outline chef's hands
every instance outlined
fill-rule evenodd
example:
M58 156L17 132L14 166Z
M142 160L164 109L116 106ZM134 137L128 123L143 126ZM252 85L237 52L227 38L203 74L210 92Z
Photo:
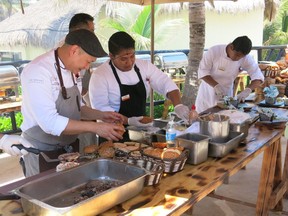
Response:
M144 124L140 122L143 118L143 116L138 116L140 117L132 117L128 118L128 125L138 127L149 127L153 126L153 122Z
M218 84L214 86L214 90L216 95L218 99L218 100L223 98L225 95L223 88L220 84Z
M124 118L125 118L124 116L116 112L108 111L104 111L106 112L102 112L101 119L99 119L105 122L111 123L118 122L124 122Z
M190 111L188 107L182 104L179 104L174 107L175 114L176 112L177 117L182 118L180 119L184 120L185 123L188 123L189 121L189 117Z
M251 89L247 87L248 88L246 88L241 92L237 95L237 100L240 102L244 102L247 97L251 94L252 90Z
M29 142L22 137L18 135L7 135L7 134L3 136L0 141L0 149L1 149L5 152L13 156L19 156L26 155L30 152L28 152L24 149L19 150L16 146L10 147L14 144L21 144L26 147L33 147Z
M102 122L97 122L97 127L95 127L95 131L94 132L101 137L106 138L104 139L118 141L124 138L122 136L125 131L125 129L123 126L115 124L108 123Z

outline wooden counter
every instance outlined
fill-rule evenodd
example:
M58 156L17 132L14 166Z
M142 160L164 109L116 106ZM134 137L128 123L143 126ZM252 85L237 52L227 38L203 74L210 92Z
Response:
M212 192L224 182L226 178L235 174L249 163L262 152L264 153L261 171L261 176L258 189L258 194L255 213L257 215L268 215L269 209L273 209L282 210L282 198L287 189L286 186L287 182L286 177L287 164L285 160L284 177L281 168L281 148L280 139L283 134L283 128L278 128L273 125L253 124L249 130L249 134L244 143L240 144L238 148L223 158L210 158L205 162L198 165L185 165L184 170L177 173L165 175L157 186L152 186L144 187L143 191L135 197L123 203L118 205L101 215L158 215L180 215L189 209L195 204ZM0 212L5 212L4 216L20 215L24 215L20 210L21 205L15 201L0 201ZM283 115L287 116L288 111L284 109L275 109L278 115ZM1 187L0 193L5 192L5 187ZM6 190L11 188L6 185Z

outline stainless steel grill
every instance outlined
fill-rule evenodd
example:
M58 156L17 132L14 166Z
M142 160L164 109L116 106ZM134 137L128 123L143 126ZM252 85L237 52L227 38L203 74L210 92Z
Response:
M155 54L154 59L154 64L160 69L172 75L175 75L176 73L185 74L186 72L186 68L188 65L188 58L186 54L182 52L173 52L169 53L161 53Z
M10 65L2 65L4 66L0 66L0 98L5 99L9 98L12 96L16 96L16 100L18 97L19 99L18 86L20 86L20 79L18 71L14 66Z

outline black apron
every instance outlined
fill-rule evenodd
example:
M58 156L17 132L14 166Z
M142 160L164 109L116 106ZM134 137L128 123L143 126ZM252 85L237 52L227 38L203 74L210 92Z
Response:
M139 79L139 82L134 85L126 85L122 84L117 73L115 68L111 61L109 63L113 72L114 75L119 85L120 91L120 106L119 113L129 118L129 117L138 116L142 116L146 115L146 89L142 78L139 69L136 65L134 65L134 69ZM123 136L125 141L129 140L129 136L127 131L126 131Z

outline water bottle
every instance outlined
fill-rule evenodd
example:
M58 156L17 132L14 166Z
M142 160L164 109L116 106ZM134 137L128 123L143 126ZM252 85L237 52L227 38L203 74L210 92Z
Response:
M168 149L170 147L174 147L176 146L175 142L176 134L175 125L174 118L169 117L171 118L170 119L167 125L166 132L166 140Z

